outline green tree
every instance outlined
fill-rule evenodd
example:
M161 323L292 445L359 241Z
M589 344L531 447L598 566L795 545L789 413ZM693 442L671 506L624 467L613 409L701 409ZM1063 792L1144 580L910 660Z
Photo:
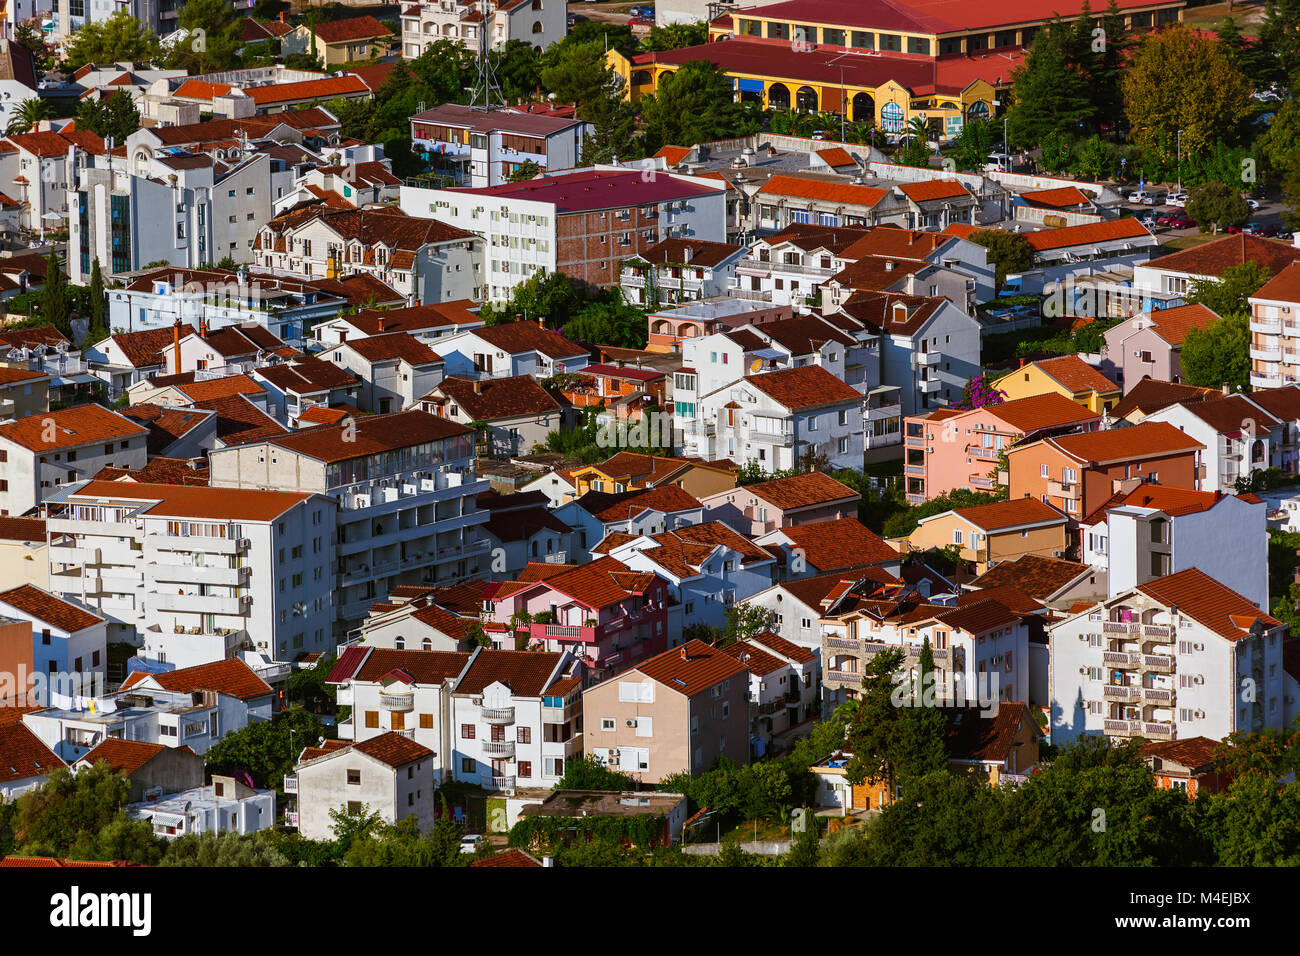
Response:
M440 39L430 44L421 55L409 63L410 72L420 81L428 98L424 101L426 109L448 102L467 102L475 84L478 65L474 52L456 40Z
M1087 76L1068 60L1067 28L1058 20L1037 32L1025 62L1012 74L1011 105L1006 118L1010 145L1020 148L1037 147L1051 131L1071 137L1092 114Z
M327 683L328 677L337 659L335 655L331 654L321 657L313 666L295 670L290 676L286 690L288 701L293 705L300 706L313 713L331 713L335 708L336 692L333 686Z
M991 125L986 119L974 118L965 123L949 153L960 171L982 172L994 140L994 133Z
M592 132L584 136L580 159L584 165L622 161L637 157L640 153L636 132L636 112L617 91L622 80L610 71L608 84L604 93L584 103L579 110L580 119L592 124Z
M892 701L896 677L903 667L905 658L902 649L891 648L877 652L865 665L863 681L857 707L849 726L845 750L853 754L846 767L846 779L853 785L884 783L892 788L894 777L893 765L896 741L895 726L900 710Z
M159 48L155 34L123 9L104 21L88 21L75 32L65 49L65 67L75 69L88 63L109 63L130 61L139 64L152 62L159 55Z
M748 108L736 101L731 78L708 60L694 60L684 64L674 72L661 77L656 93L643 99L641 104L647 153L669 144L691 144L729 138L757 131L757 124Z
M89 130L104 139L111 137L115 144L121 144L140 127L140 115L131 96L119 89L111 95L100 99L88 98L79 103L76 113L77 127Z
M693 23L671 24L664 27L652 27L645 39L641 41L641 52L661 52L686 47L701 45L708 42L708 26L704 21Z
M500 304L487 304L479 311L487 326L515 321L516 316L523 320L535 322L542 320L549 324L556 324L572 315L583 302L583 297L571 278L560 272L545 273L540 270L512 289L511 298Z
M112 852L130 846L140 851L140 843L129 827L115 826L102 843L99 838L112 825L125 822L124 810L130 787L123 775L112 770L105 761L97 761L93 766L75 774L63 767L52 771L44 784L23 794L17 800L17 817L13 828L16 841L24 853L70 857L75 850L86 858L96 860L113 859Z
M200 834L187 833L172 840L168 846L160 864L165 867L282 867L290 865L290 861L274 845L272 841L261 833L250 835L229 832L218 834L208 831Z
M606 345L624 348L644 349L648 341L648 322L644 311L624 302L618 290L610 290L613 292L574 310L573 317L563 325L563 335L571 341L594 346Z
M183 68L195 73L205 73L229 69L239 64L239 50L242 45L240 19L229 0L186 0L179 13L178 26L189 32L184 40L174 45L169 52L169 64L176 68Z
M1095 179L1107 178L1114 173L1117 163L1114 147L1096 134L1080 142L1073 152L1073 169L1082 176Z
M315 746L324 733L324 727L318 717L300 708L292 708L282 712L269 721L258 721L223 737L204 754L209 773L227 774L242 770L247 772L258 786L279 786L284 776L291 773L297 757L304 747Z
M578 790L621 791L633 788L631 779L625 775L609 768L593 756L575 757L566 760L563 775L554 788L558 790Z
M1300 72L1300 4L1295 0L1267 0L1262 21L1259 26L1258 43L1252 46L1258 57L1256 72L1256 81L1260 86L1274 83L1290 86L1294 89L1295 79Z
M510 102L529 99L535 96L540 85L541 56L530 43L513 38L505 44L494 49L490 55L494 74L502 94Z
M1234 313L1246 313L1250 311L1249 299L1273 277L1268 267L1250 260L1226 268L1219 279L1194 280L1186 297L1189 302L1203 305L1219 315Z
M71 320L72 298L57 250L52 246L46 260L46 276L41 292L41 317L60 331L66 336L71 337Z
M21 22L17 25L13 40L29 52L32 58L34 69L39 76L49 70L51 58L49 49L45 42L40 19L33 18Z
M972 232L969 237L971 241L983 246L988 250L988 258L995 266L995 284L1000 290L1008 274L1025 272L1033 266L1034 258L1033 248L1023 235L996 229L979 229Z
M892 759L897 780L905 785L909 781L930 773L944 771L948 765L948 756L945 744L947 719L941 706L943 702L937 699L938 680L929 638L925 638L916 666L911 705L902 707L896 721L896 738L893 749Z
M1215 180L1198 185L1189 191L1185 206L1186 215L1196 221L1201 232L1217 232L1223 227L1244 223L1250 214L1250 209L1237 187L1224 182Z
M5 135L12 136L32 132L40 122L53 116L53 112L49 102L35 97L31 97L22 101L14 113L5 131Z
M608 94L613 82L613 74L607 65L604 46L598 41L584 43L571 43L555 44L544 54L540 74L542 88L554 94L559 102L576 104L581 117L585 107L593 101Z
M1072 144L1070 138L1057 129L1051 129L1043 137L1040 144L1041 152L1040 162L1043 168L1052 173L1059 173L1069 168L1072 158Z
M776 612L758 605L745 602L737 602L727 607L724 613L725 622L720 645L748 640L764 632L772 629L776 621Z
M1144 149L1166 153L1178 140L1179 130L1184 155L1198 154L1220 140L1230 144L1240 141L1246 119L1252 114L1252 87L1233 58L1215 39L1209 39L1178 23L1146 36L1136 50L1123 82L1126 115L1132 130L1132 141Z
M522 163L512 172L508 178L508 182L520 182L530 180L536 178L540 172L540 168L536 162L530 159Z
M98 258L93 258L92 262L90 283L87 294L89 326L88 341L97 342L108 336L109 332L107 321L107 300Z
M1190 329L1184 340L1181 359L1184 379L1189 384L1207 387L1217 387L1226 384L1236 391L1244 390L1248 385L1251 366L1248 352L1250 345L1249 315L1245 313L1233 313L1219 318L1202 329Z

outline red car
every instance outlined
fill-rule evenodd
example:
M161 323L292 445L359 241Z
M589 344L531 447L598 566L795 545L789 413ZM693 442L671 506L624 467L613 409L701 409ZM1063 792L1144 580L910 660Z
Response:
M1196 222L1184 213L1180 212L1169 217L1167 224L1170 228L1176 229L1189 228L1196 226Z

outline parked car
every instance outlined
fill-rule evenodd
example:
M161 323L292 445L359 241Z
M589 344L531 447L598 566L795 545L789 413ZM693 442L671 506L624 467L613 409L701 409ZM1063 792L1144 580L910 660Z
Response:
M1169 225L1174 219L1179 218L1181 214L1176 210L1171 210L1156 217L1156 222L1161 225Z
M1141 200L1143 205L1156 206L1160 206L1164 204L1165 194L1161 193L1150 193Z
M488 841L484 836L476 834L467 834L461 838L460 845L460 853L465 854L475 854L480 848L488 845Z
M1136 204L1145 204L1150 197L1150 193L1140 190L1130 193L1127 199L1129 203Z
M1251 211L1257 211L1261 208L1261 204L1257 199L1249 198L1245 200Z
M1181 192L1175 192L1168 195L1165 201L1166 205L1179 208L1184 208L1188 194Z
M1172 229L1177 229L1190 228L1196 226L1195 220L1183 213L1172 218L1167 224Z
M1244 226L1240 224L1234 224L1226 227L1224 230L1227 234L1241 234L1244 230Z

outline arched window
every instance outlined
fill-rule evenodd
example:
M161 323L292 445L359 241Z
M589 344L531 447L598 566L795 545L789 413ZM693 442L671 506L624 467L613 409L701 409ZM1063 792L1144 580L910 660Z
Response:
M543 27L542 22L538 21L533 23L532 30L532 34L539 34L543 32Z
M432 651L432 643L431 638L425 637L422 642L422 650L428 651Z
M395 649L405 649L405 641L404 636L399 635L395 639Z

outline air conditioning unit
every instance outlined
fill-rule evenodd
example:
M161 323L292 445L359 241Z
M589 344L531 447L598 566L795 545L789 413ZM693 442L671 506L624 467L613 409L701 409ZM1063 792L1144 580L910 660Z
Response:
M1196 685L1203 685L1205 681L1203 675L1195 675L1192 682Z
M1079 668L1079 674L1086 676L1089 669L1085 666Z
M1063 558L1063 551L1057 550L1053 550L1053 557L1058 558Z
M627 727L637 727L637 720L633 719L629 719L625 722Z
M1197 709L1194 713L1194 719L1202 719L1206 716L1204 710Z
M1202 651L1206 648L1203 643L1196 643L1191 646L1193 646L1193 650L1198 651Z

